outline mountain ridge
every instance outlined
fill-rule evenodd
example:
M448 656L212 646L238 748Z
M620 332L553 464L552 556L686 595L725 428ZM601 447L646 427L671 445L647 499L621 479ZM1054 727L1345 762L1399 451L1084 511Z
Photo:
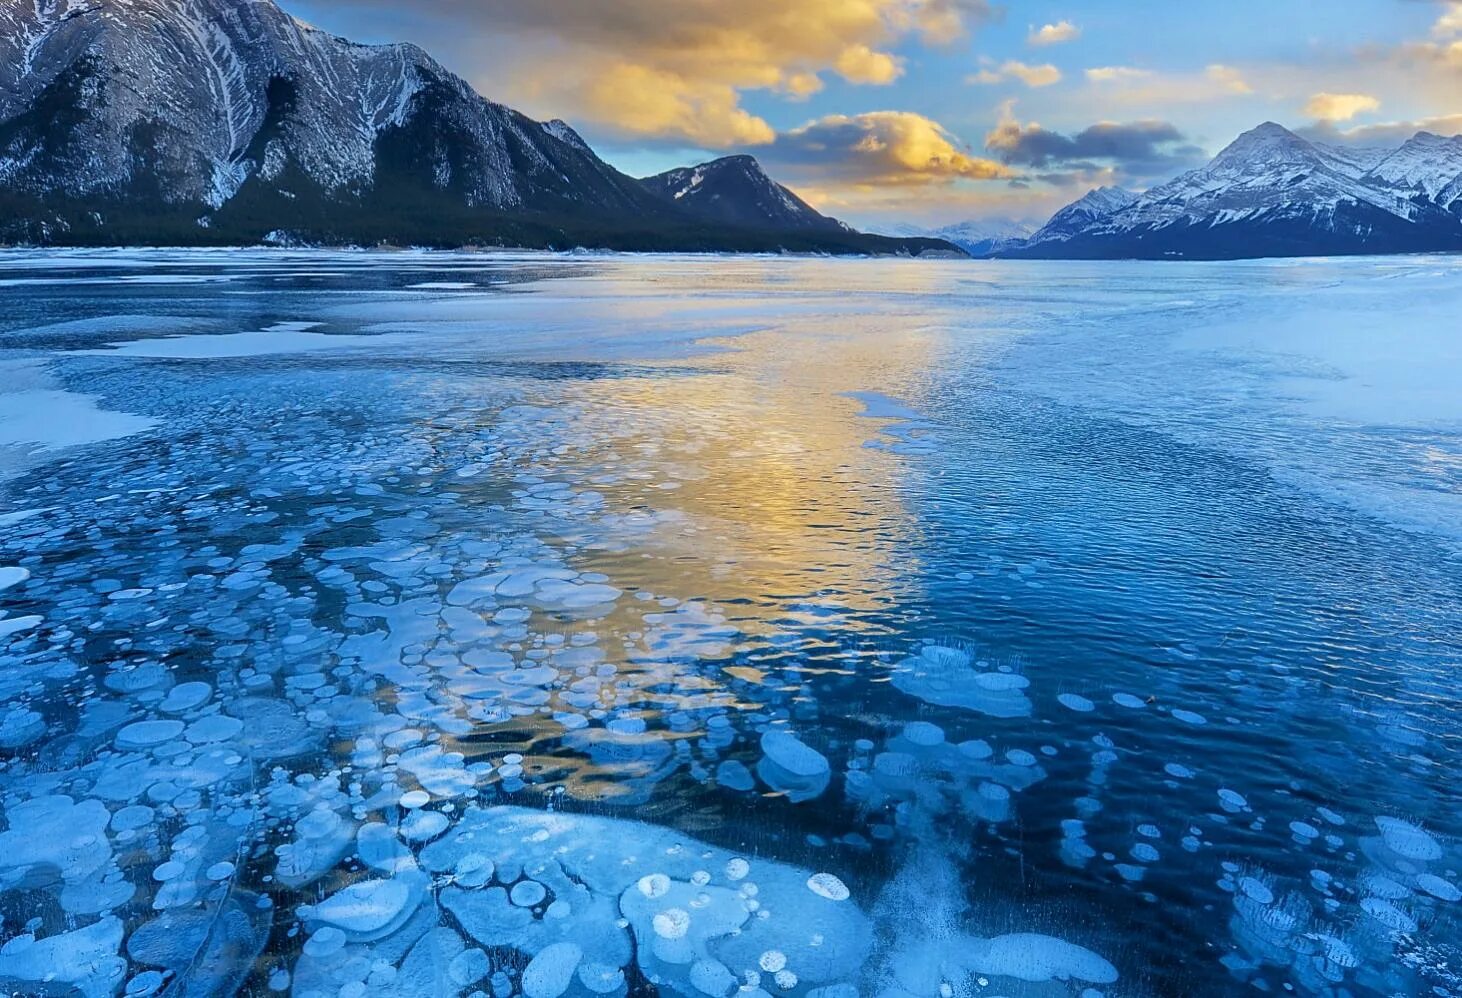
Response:
M1205 165L1119 202L1105 203L1095 190L1057 212L1049 222L1024 242L1008 246L991 255L1034 258L1177 258L1209 259L1462 250L1462 138L1445 139L1422 131L1394 150L1354 149L1314 143L1273 122L1266 122L1240 135Z
M680 208L604 161L563 121L540 123L484 97L414 44L361 45L304 24L268 0L39 0L0 7L0 241L99 245L260 243L269 239L334 244L502 245L524 247L902 253L954 250L933 240L892 240L835 227L728 224Z

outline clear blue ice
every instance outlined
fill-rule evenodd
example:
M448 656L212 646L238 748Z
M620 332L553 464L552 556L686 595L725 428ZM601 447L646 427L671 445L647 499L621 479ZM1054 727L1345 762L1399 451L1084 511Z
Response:
M1428 258L1209 264L1011 263L397 253L0 252L0 987L24 995L569 996L789 996L1462 995L1462 725L1457 698L1462 629L1462 263Z

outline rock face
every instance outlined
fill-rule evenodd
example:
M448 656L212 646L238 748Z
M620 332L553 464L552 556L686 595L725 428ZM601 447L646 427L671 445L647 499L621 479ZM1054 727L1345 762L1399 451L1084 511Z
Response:
M820 230L842 233L849 231L843 223L818 213L789 190L771 179L752 156L740 155L718 159L692 167L676 169L642 180L646 187L683 210L709 221L738 226Z
M85 244L291 241L562 246L581 244L635 248L723 248L919 252L925 245L859 236L833 222L811 226L798 211L771 217L743 232L754 212L685 210L603 162L569 126L559 121L541 123L485 98L414 45L357 45L294 20L270 0L36 0L0 6L0 240Z
M1059 212L1025 243L1005 248L998 255L1050 258L1213 258L1462 250L1462 137L1444 138L1422 132L1394 151L1333 147L1311 142L1270 121L1240 136L1206 166L1137 195L1109 188L1094 191Z

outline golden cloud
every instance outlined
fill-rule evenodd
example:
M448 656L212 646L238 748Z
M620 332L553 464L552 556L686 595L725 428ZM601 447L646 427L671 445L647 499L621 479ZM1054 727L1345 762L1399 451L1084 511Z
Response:
M870 49L867 45L855 44L845 49L835 60L834 67L842 77L852 83L871 84L888 84L900 76L903 71L902 62L892 55Z
M595 126L602 132L691 142L709 149L770 143L771 126L740 106L743 91L762 90L801 100L823 87L821 74L831 72L856 85L890 84L904 69L895 47L905 43L948 44L994 15L989 0L655 0L422 0L413 8L430 17L428 44L466 72L483 92L540 116L563 116ZM366 0L385 7L389 0Z
M1308 116L1318 120L1330 122L1348 121L1361 113L1378 109L1381 101L1371 95L1356 93L1336 93L1322 92L1312 96L1305 105L1303 111Z
M977 84L995 84L1011 79L1017 79L1033 88L1049 86L1061 81L1063 73L1053 64L1029 65L1016 60L1008 60L995 68L985 68L966 78L966 82Z
M1081 29L1068 20L1062 20L1054 24L1048 23L1037 29L1033 27L1027 37L1028 44L1042 46L1065 43L1077 39L1081 34Z
M904 187L951 183L958 180L1012 179L1018 175L1007 165L962 151L954 138L938 123L917 113L902 111L880 111L854 115L830 115L779 135L760 157L775 170L795 177L816 177L819 183L836 187Z

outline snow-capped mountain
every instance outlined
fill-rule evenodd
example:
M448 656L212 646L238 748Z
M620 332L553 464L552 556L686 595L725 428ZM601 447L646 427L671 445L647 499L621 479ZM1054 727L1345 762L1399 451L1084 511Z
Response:
M1399 192L1407 192L1431 201L1444 208L1455 207L1462 196L1462 136L1443 137L1427 132L1420 132L1397 149L1378 161L1365 175L1364 179Z
M966 221L935 228L926 228L908 224L894 224L870 230L889 236L908 237L920 236L946 240L974 256L990 255L1008 246L1022 242L1034 232L1036 227L1028 222L1012 218L993 217Z
M843 223L819 213L789 190L771 179L753 156L737 155L717 159L691 167L674 169L642 180L643 186L685 210L709 221L740 226L849 231Z
M1314 144L1271 121L1243 134L1206 165L1138 195L1114 196L1097 190L1063 209L1026 243L1001 255L1090 258L1115 257L1178 257L1209 258L1397 252L1462 249L1462 141L1421 133L1393 152Z
M1061 209L1029 239L1031 243L1064 241L1084 231L1090 226L1127 207L1137 200L1138 195L1121 187L1103 186L1092 190L1082 197Z
M815 234L802 225L788 233L721 233L706 214L683 210L602 161L573 129L561 121L541 123L483 97L421 50L411 45L359 45L307 26L268 0L0 0L0 239L79 243L256 242L270 235L316 241L572 245L579 243L637 248L720 248L920 251L833 227Z

